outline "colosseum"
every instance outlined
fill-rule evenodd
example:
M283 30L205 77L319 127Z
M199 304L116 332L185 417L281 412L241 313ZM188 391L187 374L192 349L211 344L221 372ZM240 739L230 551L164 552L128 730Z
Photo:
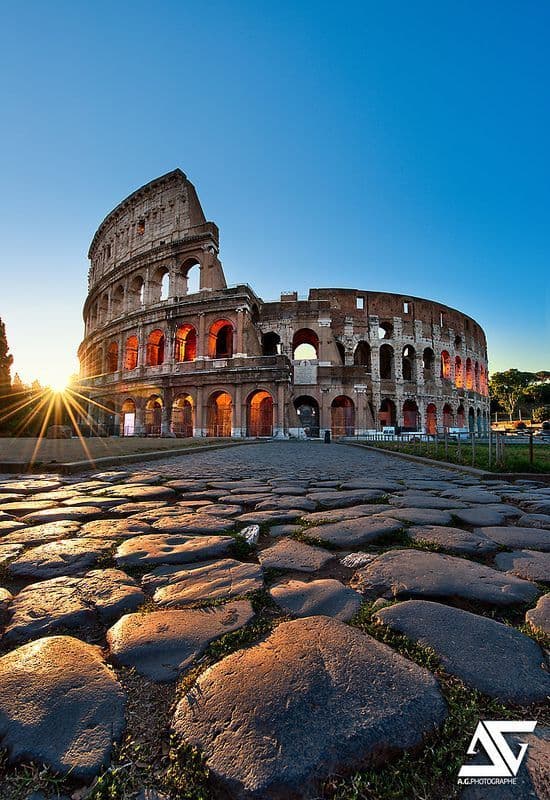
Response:
M135 191L107 215L95 234L89 250L88 294L84 307L85 336L78 351L92 425L115 435L202 437L317 437L330 430L335 437L362 436L393 426L404 432L421 431L431 435L455 427L482 434L488 428L489 411L486 337L474 319L446 305L412 296L358 289L312 288L304 300L295 292L282 293L279 300L264 302L248 284L227 285L219 255L218 226L206 220L194 186L178 168Z

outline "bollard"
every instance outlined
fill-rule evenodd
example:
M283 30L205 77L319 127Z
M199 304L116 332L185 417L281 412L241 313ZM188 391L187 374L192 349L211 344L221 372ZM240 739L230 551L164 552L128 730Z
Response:
M531 430L529 433L529 462L531 466L532 466L534 462L533 441L533 434Z
M330 444L331 440L331 435L330 430L326 430L324 436L324 443L329 444Z

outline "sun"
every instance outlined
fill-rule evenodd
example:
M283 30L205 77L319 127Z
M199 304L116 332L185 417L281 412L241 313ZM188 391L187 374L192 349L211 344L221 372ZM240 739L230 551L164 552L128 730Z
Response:
M57 377L48 381L48 387L56 394L62 394L67 391L69 381L67 378Z

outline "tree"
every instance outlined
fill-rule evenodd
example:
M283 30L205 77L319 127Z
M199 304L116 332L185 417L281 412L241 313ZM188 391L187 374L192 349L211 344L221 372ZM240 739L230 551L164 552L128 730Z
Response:
M534 422L541 423L546 420L550 420L550 404L545 406L541 406L533 409L532 416Z
M10 394L11 386L11 375L10 371L13 363L13 356L9 352L9 347L6 336L5 325L0 317L0 398L3 398Z
M516 369L509 369L507 371L493 374L490 381L490 394L504 407L510 418L512 420L514 412L521 398L525 397L528 389L531 385L537 381L537 377L535 373L527 372L523 372Z

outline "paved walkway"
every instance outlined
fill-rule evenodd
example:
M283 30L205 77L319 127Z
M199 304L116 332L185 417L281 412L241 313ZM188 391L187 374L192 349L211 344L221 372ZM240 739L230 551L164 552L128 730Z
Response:
M182 456L81 476L0 477L0 747L7 751L6 766L0 766L0 798L27 798L23 767L31 760L65 776L62 788L69 796L112 764L113 797L126 797L152 786L171 800L181 797L181 787L208 798L356 797L351 783L338 777L366 769L373 759L390 771L400 754L414 748L425 783L425 797L458 796L442 725L456 711L450 700L457 685L480 691L479 715L491 699L507 706L522 719L541 719L541 705L550 692L549 670L541 646L550 632L548 583L550 579L550 489L533 481L480 480L458 472L407 462L376 451L310 442L272 442ZM531 745L518 775L522 797L543 797L548 743L541 725L527 739ZM444 775L430 773L441 747ZM207 770L200 767L188 744L203 752ZM379 800L389 796L391 772L378 793ZM47 787L37 769L35 790ZM479 797L467 789L462 798Z

